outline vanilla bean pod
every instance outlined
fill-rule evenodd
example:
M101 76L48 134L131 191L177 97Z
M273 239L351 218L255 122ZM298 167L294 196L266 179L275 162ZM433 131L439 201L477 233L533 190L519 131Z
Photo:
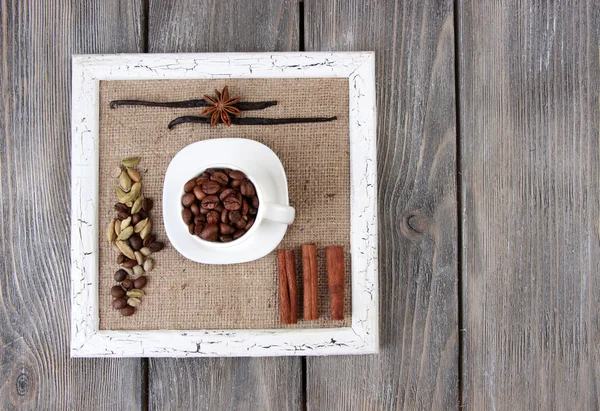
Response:
M213 105L204 99L193 99L191 100L169 102L157 102L141 100L114 100L109 103L110 108L116 108L120 106L138 106L155 107L178 108L186 108L207 107ZM243 111L248 110L261 110L272 106L277 105L277 101L266 101L264 102L237 102L234 106Z
M231 124L240 125L276 125L302 123L314 123L327 122L337 120L337 117L315 117L293 118L270 118L248 117L237 117L231 118ZM187 123L191 123L210 124L211 120L210 117L190 116L182 116L171 121L168 125L168 129L171 129L177 125Z

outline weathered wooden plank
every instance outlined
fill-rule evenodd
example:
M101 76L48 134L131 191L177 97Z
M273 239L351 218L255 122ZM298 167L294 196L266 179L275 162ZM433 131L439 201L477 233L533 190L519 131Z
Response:
M379 356L307 359L307 405L309 410L345 410L452 409L458 406L458 349L456 161L453 6L451 1L419 1L391 2L354 0L345 2L305 0L305 42L307 50L375 50L377 59L378 115L378 158L379 194L381 351Z
M0 181L0 409L140 409L140 361L131 359L93 360L69 360L70 276L70 98L71 53L139 51L141 1L122 4L118 1L52 2L38 0L26 2L0 1L0 96Z
M514 1L482 2L465 2L460 3L459 50L462 190L463 250L464 366L462 395L467 409L596 410L600 408L600 303L598 220L599 206L598 181L599 171L599 92L600 76L598 46L600 15L597 3L591 1L522 3Z
M227 358L223 359L151 359L149 371L149 404L151 409L240 410L272 409L277 410L297 410L302 408L302 370L300 358ZM294 1L284 0L254 1L239 2L235 1L180 1L176 2L151 0L149 12L149 38L148 49L152 52L178 52L275 51L298 50L298 4Z

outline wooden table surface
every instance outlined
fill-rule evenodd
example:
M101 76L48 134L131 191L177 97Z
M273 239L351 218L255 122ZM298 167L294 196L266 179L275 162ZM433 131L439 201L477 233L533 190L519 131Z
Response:
M267 0L83 0L0 0L0 398L0 409L63 410L427 410L431 409L510 410L598 410L600 406L600 251L599 228L600 138L599 65L600 9L594 1L521 2L517 1ZM381 353L377 356L285 358L171 359L69 359L70 206L70 61L73 53L375 50L377 61L380 246Z

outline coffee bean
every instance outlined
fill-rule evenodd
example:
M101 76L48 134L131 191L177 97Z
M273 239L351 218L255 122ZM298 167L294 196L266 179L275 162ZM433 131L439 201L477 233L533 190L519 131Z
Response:
M195 203L190 206L190 209L193 215L196 216L200 214L200 210L197 204Z
M196 184L196 179L190 179L184 186L184 191L187 193L191 192L193 190L197 183Z
M213 210L219 212L217 213L221 213L224 209L224 208L221 201L220 203L219 201L219 205L218 203Z
M258 209L259 205L259 200L257 196L253 196L251 200L252 206L253 207L256 209Z
M193 217L193 215L190 209L188 208L184 208L182 211L182 215L183 221L187 224L188 224L192 221Z
M206 175L202 175L195 179L197 185L201 186L201 185L210 180L210 176Z
M217 170L214 168L209 168L205 170L205 173L209 174L210 175L211 175Z
M246 233L245 230L241 229L239 230L237 230L233 235L233 239L236 240L243 236Z
M195 234L198 236L200 236L201 233L204 228L204 224L201 222L195 224L193 230L193 234Z
M245 180L242 184L240 190L243 195L247 197L251 197L255 195L255 188L253 184L253 183L248 180Z
M111 288L111 295L116 298L122 297L125 295L125 291L121 286L117 285L116 285ZM127 281L129 280L124 280Z
M232 234L237 230L231 226L225 223L220 223L219 229L220 227L220 233L224 235Z
M122 298L117 298L113 300L112 304L113 308L117 309L121 309L127 306L127 301L126 299L121 297Z
M206 209L211 210L216 207L219 202L219 200L217 196L211 195L203 199L201 203L202 208Z
M201 207L200 206L200 211L199 209L200 215L206 215L210 210L211 212L211 210Z
M245 198L242 202L242 210L241 212L243 216L246 216L248 214L249 210L249 206Z
M143 241L139 235L140 234L133 234L129 239L130 244L131 248L135 251L139 251L143 246Z
M133 268L136 264L137 266L137 261L134 259L126 259L122 264L122 266L128 268Z
M219 212L213 210L208 213L207 212L206 219L207 223L210 224L218 224L220 220L220 213L217 213Z
M153 235L149 235L143 239L143 247L148 247L148 245L155 241L155 236Z
M194 224L205 223L206 223L207 219L205 215L200 214L194 218Z
M134 280L134 288L139 289L141 289L145 287L147 283L148 280L146 276L140 276Z
M130 215L126 212L122 211L118 211L117 214L117 218L120 220L124 220L128 218L129 216Z
M234 190L230 188L225 188L219 195L219 199L222 201L230 195L230 194L234 193Z
M248 215L252 216L256 216L257 212L257 209L253 207L250 206L249 208Z
M142 203L142 209L146 212L150 212L153 207L153 200L150 198L145 198Z
M238 221L243 219L243 218L240 211L236 210L229 212L229 219L232 223L236 223Z
M164 244L160 242L155 241L148 245L148 248L154 253L160 251L164 248Z
M221 213L221 222L226 223L230 220L227 219L229 218L228 216L229 210L224 209Z
M223 172L219 171L215 171L211 176L210 178L211 180L216 182L222 186L223 186L227 185L229 181L229 177Z
M244 229L247 224L247 222L246 220L242 218L243 219L237 220L234 224L234 226L239 229Z
M137 214L132 215L131 225L135 226L140 221L142 220L139 213L135 213Z
M233 170L229 172L229 177L235 180L242 180L246 179L246 175L242 172L238 170Z
M139 212L141 220L140 221L149 217L149 212L145 210L143 210Z
M114 280L118 282L120 282L126 279L128 274L125 270L121 269L120 269L116 271L114 275Z
M135 312L135 308L129 305L120 310L120 311L123 316L130 316L134 314Z
M193 235L194 233L194 229L195 225L194 223L190 223L188 226L188 230L189 234Z
M207 196L207 194L203 192L201 187L199 186L195 186L193 190L193 192L197 200L201 201L202 200Z
M226 198L223 201L224 208L230 211L238 210L242 207L242 203L235 195L231 195Z
M231 181L230 179L230 185L229 183L230 188L235 189L239 189L241 185L243 180L236 179L232 179Z
M206 181L202 186L202 191L207 194L209 195L213 195L217 193L220 189L221 187L217 182L213 181Z
M190 207L195 202L196 198L194 194L192 193L188 193L183 195L181 201L183 206L186 207Z
M249 219L244 228L246 231L250 230L250 229L253 225L255 221L255 220L256 219L253 218Z
M207 224L202 231L200 235L200 236L203 240L213 242L217 240L219 235L219 228L217 224Z
M230 235L220 235L219 238L220 241L224 243L230 242L233 241L233 237Z
M128 258L123 254L119 254L117 258L117 264L121 264Z
M121 284L124 289L128 291L129 290L132 288L133 288L133 284L132 280L128 279L126 279L122 281Z

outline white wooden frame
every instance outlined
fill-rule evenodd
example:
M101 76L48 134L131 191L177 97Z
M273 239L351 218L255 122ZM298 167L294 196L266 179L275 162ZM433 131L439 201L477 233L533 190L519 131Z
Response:
M179 357L333 355L377 353L379 341L378 264L378 244L377 227L375 55L371 52L341 52L337 53L242 53L80 55L73 56L72 146L71 283L71 357ZM349 78L349 99L351 180L352 327L321 329L147 331L99 331L98 288L98 245L99 237L98 214L99 154L99 80L112 80L242 78L320 78L325 77Z

